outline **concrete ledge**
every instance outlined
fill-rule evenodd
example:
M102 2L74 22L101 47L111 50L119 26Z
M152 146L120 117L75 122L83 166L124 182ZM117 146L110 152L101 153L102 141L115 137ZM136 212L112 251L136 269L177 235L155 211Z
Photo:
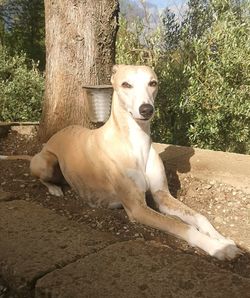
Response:
M167 169L170 169L179 173L189 173L198 178L209 180L215 180L222 183L228 184L240 189L246 193L250 193L250 155L246 155L224 152L199 149L188 147L170 145L154 143L155 148L165 163Z
M23 135L30 135L31 132L38 127L39 123L40 122L1 122L0 120L0 137L6 137L11 129Z

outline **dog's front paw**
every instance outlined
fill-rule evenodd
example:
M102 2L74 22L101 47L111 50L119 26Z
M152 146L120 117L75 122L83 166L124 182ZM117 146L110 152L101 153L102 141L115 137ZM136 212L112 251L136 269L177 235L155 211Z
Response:
M211 256L215 257L220 260L229 260L233 259L239 255L241 255L243 252L238 248L233 240L229 239L221 239L219 240L213 239L213 246L210 248L209 253Z
M242 252L239 248L238 248L233 240L222 237L219 239L211 238L211 237L207 235L202 233L193 227L190 227L187 234L187 239L188 243L192 246L196 246L200 248L205 251L205 252L211 256L218 258L219 260L223 260L227 259L230 260L243 253Z

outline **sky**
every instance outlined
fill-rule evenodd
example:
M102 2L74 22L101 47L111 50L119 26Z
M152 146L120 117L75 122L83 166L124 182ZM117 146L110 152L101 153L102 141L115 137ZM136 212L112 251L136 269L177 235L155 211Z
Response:
M144 0L148 5L147 6L151 16L152 16L153 23L157 23L162 12L164 8L168 7L174 14L175 12L176 19L181 21L183 18L187 9L187 4L188 0ZM128 5L127 7L127 3L135 4L136 9L135 10L136 16L140 16L144 15L144 10L141 2L142 0L123 0L125 1L121 1L121 11L127 15L127 17L132 17L132 19L134 15L130 10Z
M165 8L166 6L170 7L175 6L179 6L183 5L186 1L187 0L150 0L148 1L152 3L152 4L156 4L158 8Z
M147 1L155 5L156 5L159 10L160 11L165 8L167 7L172 11L174 12L177 18L181 20L187 8L187 4L188 0L149 0Z

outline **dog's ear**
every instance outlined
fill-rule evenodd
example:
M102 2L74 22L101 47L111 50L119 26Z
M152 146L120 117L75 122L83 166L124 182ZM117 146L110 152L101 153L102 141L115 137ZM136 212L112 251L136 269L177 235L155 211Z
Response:
M111 83L113 84L114 78L114 76L118 69L120 65L114 65L112 69Z
M114 65L112 69L112 75L114 75L117 71L120 65Z

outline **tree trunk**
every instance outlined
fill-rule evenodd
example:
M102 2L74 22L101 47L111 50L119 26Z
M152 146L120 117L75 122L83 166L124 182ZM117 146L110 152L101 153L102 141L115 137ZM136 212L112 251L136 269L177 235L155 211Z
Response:
M46 81L45 96L39 134L40 140L44 142L56 132L65 127L72 124L76 124L85 125L86 121L84 100L86 96L83 92L82 85L110 84L111 69L115 59L115 40L118 27L118 11L119 9L118 0L59 0L55 1L49 0L45 0L46 43Z

